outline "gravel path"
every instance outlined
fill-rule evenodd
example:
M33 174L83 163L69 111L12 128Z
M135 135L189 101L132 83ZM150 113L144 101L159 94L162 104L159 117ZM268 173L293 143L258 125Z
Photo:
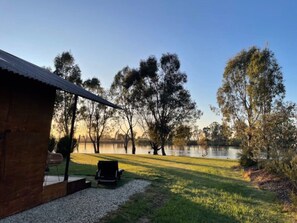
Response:
M114 189L100 189L92 188L86 189L48 203L6 218L0 221L0 223L14 223L18 222L23 223L32 223L36 222L41 223L61 223L68 222L75 223L94 222L98 221L109 212L115 210L129 199L131 195L138 193L143 192L150 182L142 180L135 180L129 182L118 188Z

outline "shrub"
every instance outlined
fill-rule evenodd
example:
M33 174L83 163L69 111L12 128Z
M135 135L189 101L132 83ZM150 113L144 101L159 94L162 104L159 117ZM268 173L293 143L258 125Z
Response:
M48 151L51 152L54 150L57 143L56 138L54 136L50 136L48 144Z
M296 191L297 189L297 159L296 150L291 149L287 151L282 151L278 156L274 155L272 159L267 160L263 160L262 162L266 170L273 173L277 174L282 177L284 177L289 180L295 189Z
M57 153L61 153L65 159L66 155L67 157L67 153L70 143L70 138L69 136L65 136L63 137L59 140L59 141L57 145ZM77 143L77 139L73 139L72 145L70 149L70 153L72 153L74 149L75 148Z
M239 154L239 161L241 166L246 167L250 167L255 165L258 163L253 159L253 155L250 148L248 147L243 147L242 145L242 150Z
M282 165L280 165L281 171L290 181L293 185L296 190L297 188L297 155L295 155L291 160L289 163L282 163Z

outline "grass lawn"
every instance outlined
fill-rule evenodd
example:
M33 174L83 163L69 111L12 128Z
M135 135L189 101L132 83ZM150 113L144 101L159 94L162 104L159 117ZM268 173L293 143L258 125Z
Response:
M71 175L85 175L92 180L95 173L97 160L118 160L120 168L125 169L121 183L117 186L133 179L145 179L151 181L152 183L145 193L136 195L128 202L118 210L104 218L101 222L183 222L213 222L218 223L229 222L262 222L293 222L290 213L282 212L282 205L278 203L274 194L267 191L262 191L254 187L247 181L242 178L242 171L234 170L232 167L239 164L235 161L229 160L198 158L185 157L142 155L72 154L69 171Z

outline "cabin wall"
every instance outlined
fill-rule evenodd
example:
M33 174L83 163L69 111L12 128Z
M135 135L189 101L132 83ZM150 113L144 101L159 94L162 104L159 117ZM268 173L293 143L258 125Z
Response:
M0 71L0 218L4 217L23 210L37 205L42 202L42 196L44 176L47 154L47 149L54 104L55 94L55 89L36 81L32 80L1 70Z

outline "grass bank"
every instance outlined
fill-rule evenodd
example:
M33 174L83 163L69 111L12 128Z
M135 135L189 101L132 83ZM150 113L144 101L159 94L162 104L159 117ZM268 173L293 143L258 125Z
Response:
M262 191L254 187L242 178L242 171L235 170L231 167L237 165L237 161L226 160L184 157L141 155L109 155L81 154L72 154L70 168L70 174L89 175L94 175L98 160L118 160L121 168L125 169L121 184L133 179L144 179L149 180L153 183L144 194L136 195L116 212L109 215L100 222L194 222L229 222L291 222L290 214L282 211L282 205L278 203L274 194L267 191Z

